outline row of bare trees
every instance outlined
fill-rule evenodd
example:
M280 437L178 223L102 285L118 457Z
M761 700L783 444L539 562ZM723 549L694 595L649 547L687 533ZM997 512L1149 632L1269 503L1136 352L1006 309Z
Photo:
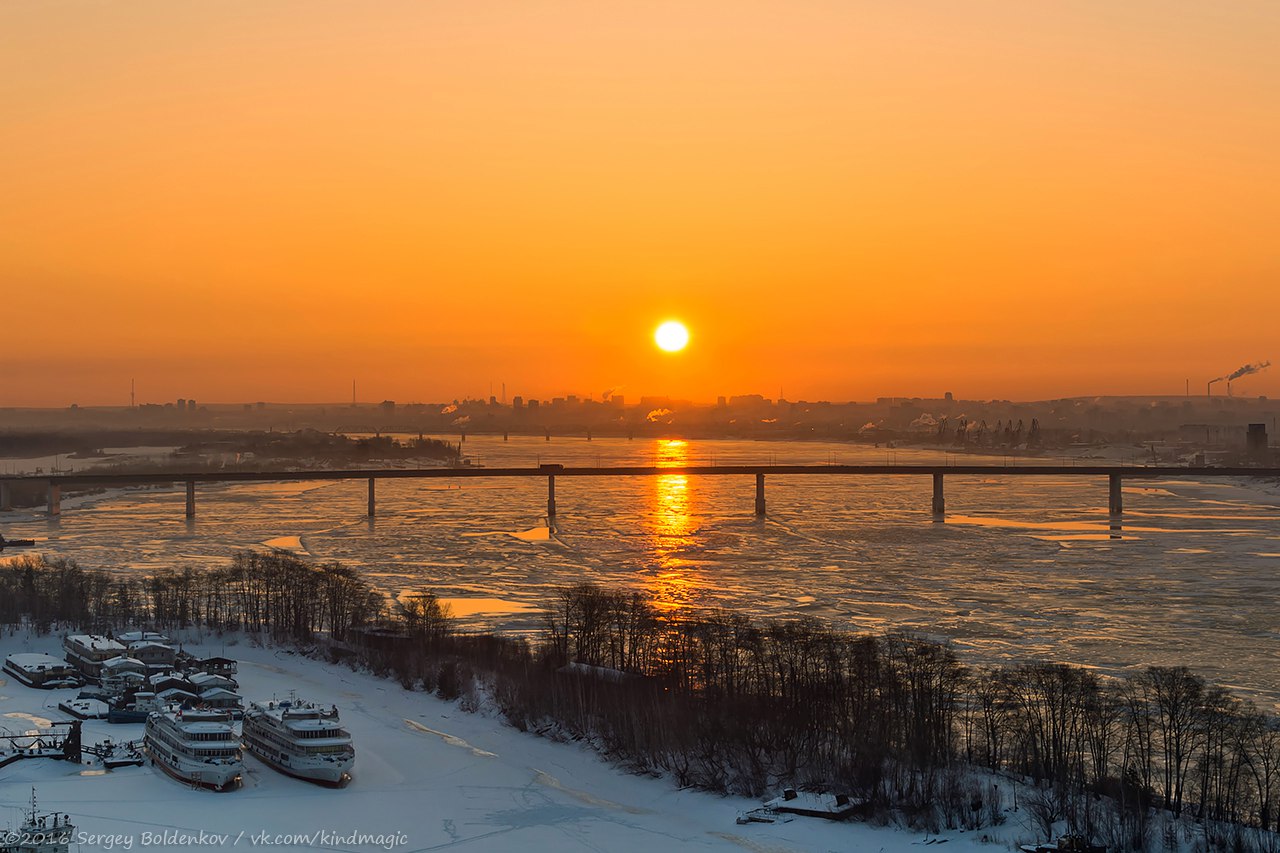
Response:
M1087 831L1092 828L1092 816L1080 807L1082 794L1107 794L1132 821L1131 838L1144 837L1149 809L1154 806L1176 818L1185 815L1195 819L1207 836L1233 826L1252 826L1269 833L1280 830L1276 806L1280 798L1280 725L1275 718L1182 667L1151 667L1120 679L1103 679L1090 670L1062 665L1039 664L971 670L961 720L966 760L977 765L1015 771L1046 783L1045 806L1055 815Z
M131 614L143 614L140 599L141 590L139 581L115 577L105 572L81 569L74 561L56 560L47 562L39 557L23 556L0 565L0 625L16 625L28 622L43 632L58 624L85 626L96 623L101 615L126 610Z
M280 640L309 641L321 632L335 639L345 639L351 631L384 617L384 602L353 569L335 563L315 565L283 552L240 552L226 568L172 570L141 578L80 568L74 561L25 557L0 566L0 624L16 625L28 621L42 632L64 625L104 632L143 624L165 629L201 626L217 630L244 630L267 633Z
M670 770L686 783L754 792L783 781L839 789L910 811L956 799L972 812L988 811L993 794L972 782L957 782L958 772L982 767L1037 783L1045 827L1063 819L1072 830L1136 849L1144 847L1152 813L1192 817L1207 838L1223 841L1245 825L1269 834L1280 830L1280 722L1183 667L1153 667L1119 678L1105 678L1085 668L1056 664L966 667L947 645L901 634L870 636L834 631L812 620L757 622L730 612L660 613L637 595L585 585L561 591L545 619L543 661L560 679L549 689L542 679L508 695L514 714L525 726L568 721L575 733L600 736L607 746L640 765ZM562 665L572 662L619 671L627 677L614 678Z

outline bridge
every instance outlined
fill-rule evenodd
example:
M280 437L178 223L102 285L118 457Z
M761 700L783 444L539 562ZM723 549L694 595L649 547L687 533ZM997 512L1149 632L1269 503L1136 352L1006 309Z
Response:
M782 465L602 466L571 467L544 464L532 467L489 468L466 466L411 469L377 468L318 470L229 471L179 473L79 473L9 477L0 482L0 510L11 510L11 483L42 483L47 489L47 510L50 517L61 514L61 490L68 486L114 487L186 483L186 517L196 517L196 485L202 483L368 480L367 514L371 517L376 514L376 480L410 479L545 478L547 482L547 517L552 520L556 515L555 483L558 477L627 477L710 476L755 477L755 515L766 515L765 476L881 477L886 476L931 477L933 488L931 510L936 517L945 515L945 476L1062 476L1107 478L1109 486L1109 512L1115 516L1123 513L1122 482L1126 479L1177 478L1280 478L1280 467L1212 467L1018 464L1014 465Z

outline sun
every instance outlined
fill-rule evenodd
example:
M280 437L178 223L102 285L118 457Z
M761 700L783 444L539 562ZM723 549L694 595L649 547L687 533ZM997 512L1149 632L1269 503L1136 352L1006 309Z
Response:
M681 323L677 321L667 321L658 326L654 334L654 339L658 347L667 352L677 352L684 349L687 345L690 337L688 329Z

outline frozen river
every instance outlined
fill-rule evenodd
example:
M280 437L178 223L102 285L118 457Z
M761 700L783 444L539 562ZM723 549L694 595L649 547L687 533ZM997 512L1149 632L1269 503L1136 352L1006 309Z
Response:
M552 590L582 581L641 589L663 607L722 606L760 617L811 616L850 630L910 629L950 638L968 660L1049 659L1115 670L1150 664L1185 664L1270 706L1280 705L1280 500L1275 483L1170 480L1126 482L1123 531L1110 530L1105 477L948 477L946 523L931 518L929 477L769 477L767 519L754 518L752 477L558 478L556 528L547 530L545 480L378 481L378 517L366 519L364 481L200 486L198 519L185 521L181 489L133 490L65 502L61 520L15 513L4 524L5 535L42 537L41 551L93 567L139 572L224 563L240 548L275 547L360 567L373 583L390 593L426 587L452 602L468 625L533 630ZM821 443L542 439L470 437L462 447L482 465L589 464L853 464L979 462L977 457Z

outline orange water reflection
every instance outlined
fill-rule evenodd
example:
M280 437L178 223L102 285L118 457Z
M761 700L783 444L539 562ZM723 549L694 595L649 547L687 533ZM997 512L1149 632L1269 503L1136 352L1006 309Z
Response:
M646 517L651 553L656 566L646 573L645 590L656 606L671 609L689 606L705 584L704 578L688 561L687 554L695 545L694 493L687 475L674 474L652 477L653 486L648 498ZM655 464L659 467L679 467L688 464L688 443L682 440L662 440L657 443Z
M668 440L658 440L655 452L655 463L657 467L679 467L688 464L688 442L678 439L670 439Z
M686 537L690 532L692 524L688 477L684 475L664 475L655 478L655 482L651 512L653 519L652 532L660 537Z

